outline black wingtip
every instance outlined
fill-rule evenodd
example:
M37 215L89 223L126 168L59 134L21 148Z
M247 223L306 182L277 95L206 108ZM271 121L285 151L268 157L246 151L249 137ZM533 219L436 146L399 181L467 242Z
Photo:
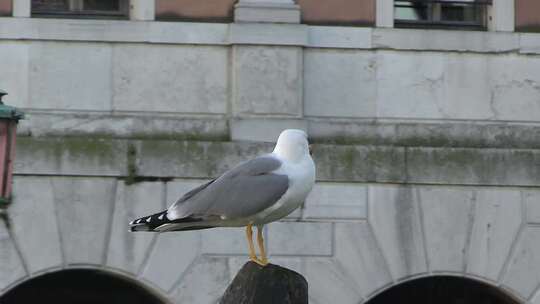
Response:
M154 231L158 227L171 221L167 217L167 210L161 212L147 216L136 219L129 223L130 230L131 232L148 231Z

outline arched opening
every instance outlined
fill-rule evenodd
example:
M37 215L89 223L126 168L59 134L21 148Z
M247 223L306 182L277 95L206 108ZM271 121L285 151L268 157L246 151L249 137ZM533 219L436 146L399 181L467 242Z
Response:
M497 288L478 281L460 277L444 276L434 276L409 281L395 286L381 293L366 303L369 304L386 304L403 303L426 304L430 303L445 304L518 304L520 303L501 290Z
M156 296L135 282L103 271L87 269L75 269L73 270L64 270L39 276L24 282L9 291L0 298L0 303L4 304L23 303L88 304L103 303L160 304L165 303Z

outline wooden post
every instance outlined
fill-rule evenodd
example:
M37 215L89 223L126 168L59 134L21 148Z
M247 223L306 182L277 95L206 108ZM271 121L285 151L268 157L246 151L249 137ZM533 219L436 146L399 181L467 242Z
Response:
M225 292L219 304L308 304L308 284L305 278L298 273L293 271L276 265L270 264L264 267L250 261L243 266Z

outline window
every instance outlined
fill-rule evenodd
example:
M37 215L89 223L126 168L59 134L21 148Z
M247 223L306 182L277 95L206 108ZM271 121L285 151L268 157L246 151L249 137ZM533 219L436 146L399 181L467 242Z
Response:
M417 0L401 1L395 0L394 13L396 27L413 27L446 28L483 29L487 28L487 6L491 4L491 0Z
M32 15L43 16L66 16L95 18L100 16L112 18L119 17L127 17L127 0L32 0Z

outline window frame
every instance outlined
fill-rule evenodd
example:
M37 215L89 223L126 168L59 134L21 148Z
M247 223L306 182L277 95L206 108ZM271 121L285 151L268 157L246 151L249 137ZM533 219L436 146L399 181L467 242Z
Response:
M117 0L119 4L119 9L114 11L100 10L84 10L84 0L68 0L68 10L57 10L37 9L31 8L31 16L34 17L69 18L92 19L129 19L129 0Z
M394 26L397 28L413 28L436 29L452 29L475 30L487 30L488 26L488 6L492 5L492 0L475 0L474 2L463 0L394 0ZM430 6L434 4L463 4L483 10L480 12L481 16L479 22L455 21L441 20L439 16L439 20L434 20L433 17L436 6ZM397 2L424 3L428 6L428 20L416 20L400 19L396 18L395 13L397 8L407 6L399 6ZM442 6L441 8L441 15L442 13Z

